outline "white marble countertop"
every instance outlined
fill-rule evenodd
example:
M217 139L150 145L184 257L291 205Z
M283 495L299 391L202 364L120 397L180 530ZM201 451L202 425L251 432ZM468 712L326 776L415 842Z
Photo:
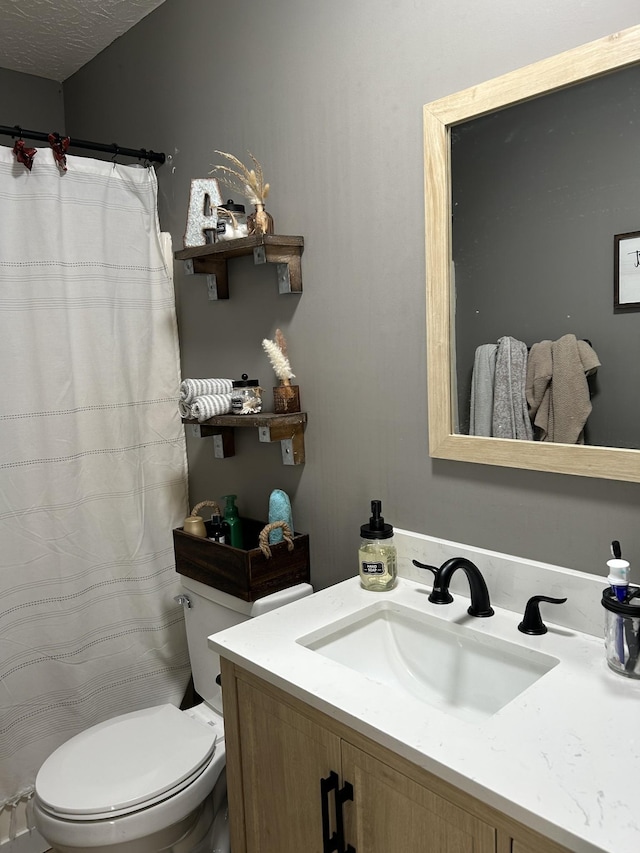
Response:
M541 636L527 636L516 630L523 614L496 607L494 617L482 619L465 615L469 600L458 593L451 605L437 606L427 600L428 587L401 576L394 590L380 594L364 591L357 576L292 604L211 636L208 643L215 651L263 679L372 738L448 782L577 853L637 853L640 847L640 682L614 674L606 664L603 640L551 622L548 609L542 613L549 632ZM449 621L463 622L474 629L559 658L560 663L491 717L473 724L403 696L401 702L389 688L298 644L297 639L385 598Z

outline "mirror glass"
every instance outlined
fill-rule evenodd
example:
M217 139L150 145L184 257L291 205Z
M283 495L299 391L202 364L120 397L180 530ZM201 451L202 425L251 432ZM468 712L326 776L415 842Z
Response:
M635 235L616 250L631 255L639 246L634 232L640 232L640 169L637 165L640 136L640 27L633 28L425 106L425 189L427 256L430 454L437 457L640 482L640 312L638 304L614 305L614 238L618 235ZM546 340L560 365L556 341L571 334L597 369L588 379L591 410L578 443L496 438L476 431L469 413L476 348L510 336L527 348Z
M476 348L507 335L531 346L538 341L555 341L567 334L590 341L601 365L589 378L592 410L587 419L583 439L588 444L627 448L640 448L640 383L640 333L638 309L614 309L614 235L640 231L640 66L636 66L458 125L451 130L452 246L455 283L455 360L459 432L469 433L472 370ZM573 389L568 376L567 403L584 391L589 405L587 382Z

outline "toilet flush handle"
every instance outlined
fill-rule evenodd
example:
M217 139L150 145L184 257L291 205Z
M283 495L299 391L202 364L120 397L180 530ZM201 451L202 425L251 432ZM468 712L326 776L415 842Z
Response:
M174 601L179 604L182 604L186 609L190 609L192 605L190 600L188 596L184 594L180 594L174 597Z

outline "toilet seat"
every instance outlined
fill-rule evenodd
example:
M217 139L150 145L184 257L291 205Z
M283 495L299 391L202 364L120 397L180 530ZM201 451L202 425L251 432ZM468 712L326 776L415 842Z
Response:
M95 726L72 738L56 750L43 764L36 779L36 793L41 807L53 816L72 821L92 821L113 818L146 808L173 796L194 782L209 765L216 749L216 741L223 736L222 721L217 726L215 720L205 722L183 712L174 706L167 704L122 715Z

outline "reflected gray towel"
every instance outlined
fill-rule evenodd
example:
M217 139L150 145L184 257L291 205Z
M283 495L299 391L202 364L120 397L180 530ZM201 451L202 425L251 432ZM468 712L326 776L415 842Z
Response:
M498 340L494 389L493 426L493 437L528 440L533 440L533 431L527 405L525 389L527 362L527 349L526 344L509 336L504 336Z
M477 347L475 354L471 386L470 419L469 435L490 437L492 433L492 426L495 372L496 366L497 344L484 344Z

